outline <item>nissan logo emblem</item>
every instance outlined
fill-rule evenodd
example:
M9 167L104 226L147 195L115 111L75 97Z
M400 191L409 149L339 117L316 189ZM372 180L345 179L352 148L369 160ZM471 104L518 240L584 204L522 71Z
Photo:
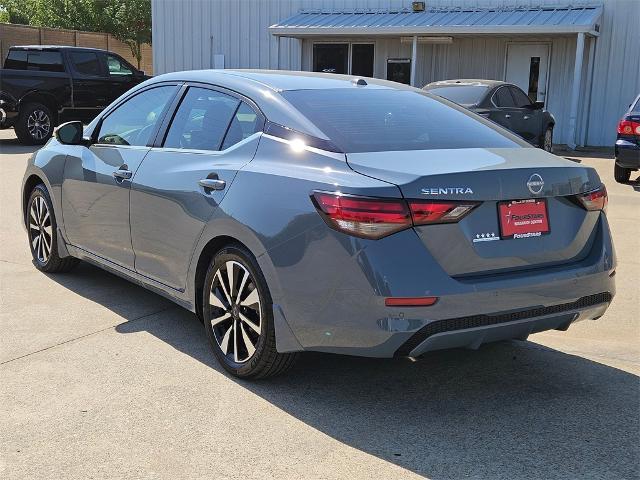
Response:
M540 175L536 173L531 176L526 183L527 187L532 194L538 194L542 192L544 185L544 181Z

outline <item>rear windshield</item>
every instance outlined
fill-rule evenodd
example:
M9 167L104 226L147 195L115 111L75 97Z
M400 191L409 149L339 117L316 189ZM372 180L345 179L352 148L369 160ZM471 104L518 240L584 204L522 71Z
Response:
M443 86L441 87L434 87L427 90L430 93L438 95L459 104L466 105L471 105L479 103L482 98L487 92L487 87L483 86Z
M386 151L469 148L508 148L521 146L520 144L465 112L449 106L422 92L386 89L364 89L297 90L282 92L283 96L323 132L343 151L348 153Z

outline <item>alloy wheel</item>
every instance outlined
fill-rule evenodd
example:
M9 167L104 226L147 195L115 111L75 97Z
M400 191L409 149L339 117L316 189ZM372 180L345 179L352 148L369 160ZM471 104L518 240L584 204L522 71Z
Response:
M51 128L51 121L48 114L42 110L36 109L31 113L27 119L27 129L32 138L36 140L41 140L47 137Z
M29 211L29 236L33 252L38 261L45 265L50 257L53 237L52 234L52 226L51 217L46 202L42 196L34 196Z
M230 360L236 363L245 363L254 355L263 329L262 312L260 299L255 280L247 268L237 261L227 261L215 272L209 297L211 317L208 321L210 322L215 340L222 353Z

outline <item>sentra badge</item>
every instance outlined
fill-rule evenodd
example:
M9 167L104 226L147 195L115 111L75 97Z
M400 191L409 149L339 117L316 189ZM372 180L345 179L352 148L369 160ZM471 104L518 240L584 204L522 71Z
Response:
M473 194L473 190L468 187L427 187L421 189L421 193L425 195L438 195L455 194L460 195L469 194Z

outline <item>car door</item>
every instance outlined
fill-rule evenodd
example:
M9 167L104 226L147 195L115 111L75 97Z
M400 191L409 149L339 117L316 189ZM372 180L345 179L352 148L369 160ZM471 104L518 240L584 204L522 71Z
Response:
M129 64L121 58L113 54L105 53L104 58L107 77L105 81L109 89L109 94L112 101L129 90L139 82L139 78L136 74L136 70Z
M507 85L504 85L497 88L494 92L491 98L491 103L494 105L489 114L489 118L497 123L514 132L518 133L514 128L514 124L518 115L518 109L516 109L515 103Z
M179 86L167 84L146 89L130 97L110 111L98 122L93 137L93 142L89 147L77 146L70 148L66 161L62 189L63 213L66 234L71 244L116 264L134 270L134 262L129 223L129 192L132 177L147 153L163 117Z
M543 111L540 109L534 109L531 99L519 88L515 86L508 86L514 100L515 105L519 114L512 117L512 124L515 131L526 140L534 144L538 145L542 133L542 119Z
M69 119L88 121L92 119L111 102L108 83L105 80L105 73L97 52L90 50L72 50L67 51L68 61L71 67L73 83L73 115Z
M204 227L227 192L238 170L251 161L256 151L264 120L260 113L249 101L229 92L193 85L188 87L173 118L167 121L165 139L157 139L157 147L153 147L134 176L131 193L131 231L137 272L166 285L180 290L184 289L191 255Z

